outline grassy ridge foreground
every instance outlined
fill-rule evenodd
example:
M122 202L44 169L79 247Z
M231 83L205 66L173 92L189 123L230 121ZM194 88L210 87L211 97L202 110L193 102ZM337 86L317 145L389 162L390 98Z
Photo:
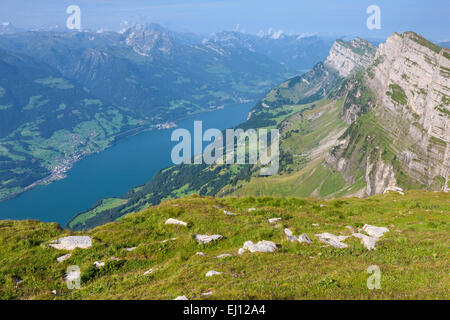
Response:
M361 199L355 198L330 200L285 198L217 198L193 196L164 202L160 205L82 233L61 229L59 225L32 221L0 221L0 299L172 299L183 294L190 299L444 299L450 299L448 266L450 194L442 193L409 191L406 195L388 194ZM367 251L357 239L352 237L344 241L350 246L344 249L328 248L313 235L324 232L351 235L346 226L361 227L364 223L387 227L391 230L381 238L375 251ZM67 235L90 235L94 245L88 249L75 249L68 260L58 263L55 259L68 252L49 248L45 242ZM237 251L247 241L271 240L278 244L278 249L273 253L248 253L238 256ZM77 265L82 269L81 290L68 290L63 280L68 265ZM381 290L369 290L366 285L369 275L366 270L372 264L381 268ZM287 226L297 235L305 233L313 240L312 244L289 243L282 231ZM198 245L193 238L195 234L222 234L224 239L205 245ZM188 222L188 227L163 224L169 217ZM209 270L224 272L220 276L204 277ZM283 217L278 224L270 225L267 220L276 217ZM93 265L94 261L102 261L107 264L98 270ZM232 257L219 259L215 256L232 252ZM226 215L217 206L237 214L233 216ZM143 275L151 267L155 271L150 275ZM137 247L132 253L123 249L130 247ZM210 291L211 295L201 297L201 294ZM206 256L195 255L199 251L204 252ZM248 213L249 207L257 210Z

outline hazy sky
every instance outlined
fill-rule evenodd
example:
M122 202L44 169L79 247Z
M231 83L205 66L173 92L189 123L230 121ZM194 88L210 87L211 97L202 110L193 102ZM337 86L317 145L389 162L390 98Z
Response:
M208 34L214 32L234 29L238 24L242 32L257 33L272 28L277 31L282 30L288 33L317 33L323 36L357 36L376 38L385 37L395 31L399 32L413 30L434 41L450 40L450 0L290 0L68 0L0 0L0 22L9 21L18 27L27 28L41 26L64 25L68 16L65 11L68 6L74 4L80 6L82 13L82 27L95 30L102 28L119 30L121 22L125 20L136 22L155 22L174 30ZM381 8L381 30L369 30L366 26L367 17L366 8L373 3Z

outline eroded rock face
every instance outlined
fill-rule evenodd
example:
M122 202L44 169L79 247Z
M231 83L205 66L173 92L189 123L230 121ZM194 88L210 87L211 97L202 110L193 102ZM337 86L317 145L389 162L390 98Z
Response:
M384 192L388 186L396 185L397 182L395 177L395 173L393 167L390 163L385 163L382 159L380 155L375 162L370 162L370 156L367 156L366 173L365 179L367 183L366 194L371 195L380 194Z
M346 77L355 71L363 69L369 66L374 60L376 52L376 47L371 44L367 41L359 38L356 38L350 42L348 42L341 40L337 40L333 45L325 62L325 66L332 68L337 71L341 77Z
M357 194L370 195L383 193L388 187L397 187L400 182L415 188L426 187L427 189L448 191L450 168L450 50L441 48L412 32L407 32L400 35L395 32L377 51L375 61L358 77L349 77L341 86L338 97L345 99L341 118L351 126L333 149L326 155L326 163L341 172L349 184L355 183L356 174L362 171L367 187ZM400 169L404 180L398 182ZM360 119L362 114L367 115L364 120Z
M369 80L370 87L376 94L378 102L375 110L381 125L393 139L399 150L398 156L408 174L422 183L436 190L444 190L448 182L450 163L449 145L450 141L450 50L441 48L412 32L407 32L400 35L395 33L387 39L386 43L381 45L377 53L377 63L372 69L374 77Z
M69 237L64 237L56 240L48 245L52 247L59 250L73 250L76 248L86 249L91 247L92 245L92 239L88 236L67 236Z

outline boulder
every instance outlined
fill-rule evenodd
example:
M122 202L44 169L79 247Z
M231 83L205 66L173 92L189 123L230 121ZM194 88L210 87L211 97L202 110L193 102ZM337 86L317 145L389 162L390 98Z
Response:
M200 298L204 297L205 296L209 296L213 294L213 291L207 291L209 292L202 293L200 296Z
M223 236L221 235L195 235L195 239L198 243L202 244L206 244L212 241L218 240L223 238Z
M303 242L308 243L312 243L312 242L306 234L303 234L297 237L293 235L292 231L290 229L286 228L285 229L284 231L288 241L293 242L298 242L302 243Z
M143 275L149 275L153 273L154 272L153 268L151 268L145 272L144 273Z
M187 223L182 221L170 218L165 222L166 226L168 224L180 225L183 226L187 226Z
M298 237L298 241L302 243L302 242L307 243L312 243L312 240L305 234L303 234Z
M92 239L88 236L68 236L66 237L60 238L52 242L48 245L58 250L68 250L70 251L75 249L76 248L86 249L91 247L92 245Z
M287 228L286 229L285 227L284 232L286 236L288 241L293 242L297 242L298 240L299 239L295 236L293 234L291 230Z
M232 254L222 254L218 256L215 258L219 258L220 259L233 256Z
M262 240L255 244L251 241L246 241L244 244L243 249L247 250L253 253L256 252L265 252L263 253L271 252L275 251L277 247L275 243L271 241Z
M100 268L105 266L105 262L102 262L96 261L92 264L97 268Z
M226 210L223 210L226 215L235 216L236 214Z
M361 243L363 244L366 249L371 250L375 250L376 248L376 243L378 239L379 238L373 237L372 237L359 233L353 233L352 235L357 238L361 239Z
M272 224L277 222L283 219L281 218L270 218L272 219L268 219L268 222Z
M210 277L216 275L221 275L222 273L223 272L219 272L212 270L210 271L208 271L205 276L208 277Z
M316 237L318 237L320 241L328 244L336 248L346 248L349 246L348 245L340 241L342 241L350 237L348 236L338 236L328 233L322 233L320 234L316 234Z
M389 229L384 227L378 227L366 224L365 224L362 229L364 231L370 236L379 238L380 237L384 235L384 233L389 232Z
M70 252L69 254L64 255L59 257L55 260L57 260L57 262L62 262L70 258L71 256Z

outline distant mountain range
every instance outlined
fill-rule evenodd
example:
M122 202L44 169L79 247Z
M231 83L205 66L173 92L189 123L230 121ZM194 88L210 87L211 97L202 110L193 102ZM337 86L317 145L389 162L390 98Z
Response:
M309 69L328 51L331 44L317 37L269 39L232 32L233 40L225 33L206 39L197 35L174 32L155 24L137 25L121 32L80 32L28 31L17 29L10 23L3 23L0 27L0 159L0 200L10 198L39 183L47 183L64 177L64 173L75 162L87 154L103 150L118 139L168 121L173 121L195 113L211 110L219 106L255 99L290 75L301 73L300 69Z
M268 91L265 97L258 102L241 128L278 128L280 132L280 173L269 177L259 177L259 165L243 165L231 167L227 165L180 165L161 170L148 184L131 190L114 206L104 207L105 203L112 204L112 199L100 200L94 207L72 219L68 226L75 229L90 228L116 219L128 213L135 212L164 200L194 193L213 196L267 196L332 198L346 196L360 196L374 195L393 190L423 189L449 192L450 185L450 50L439 46L412 32L395 33L377 48L367 41L357 38L351 41L336 40L324 61L317 64L307 73L290 79Z

